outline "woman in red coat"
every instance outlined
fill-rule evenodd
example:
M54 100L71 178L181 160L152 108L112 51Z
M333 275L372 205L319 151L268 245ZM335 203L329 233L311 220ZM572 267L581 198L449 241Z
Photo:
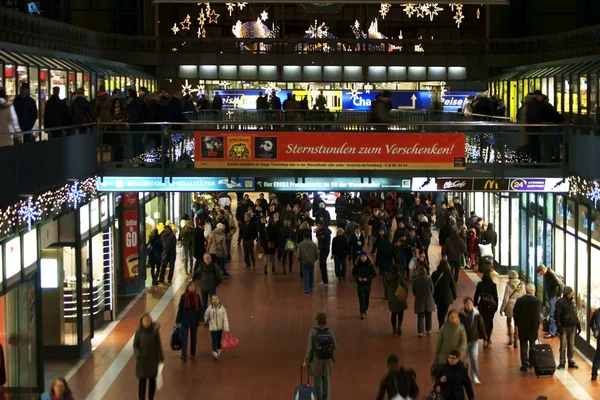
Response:
M470 228L468 232L467 244L469 255L469 265L472 269L477 263L477 255L479 243L479 239L474 228Z

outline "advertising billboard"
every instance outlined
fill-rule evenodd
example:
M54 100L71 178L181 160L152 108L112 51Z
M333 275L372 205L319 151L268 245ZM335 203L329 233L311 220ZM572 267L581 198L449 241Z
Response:
M254 178L246 178L204 177L175 177L163 179L162 177L110 177L106 176L98 180L98 190L102 192L120 192L124 191L149 192L192 191L235 191L239 190L244 191L249 191L254 190Z
M356 178L310 178L306 178L299 180L292 178L266 177L268 178L256 178L256 190L280 191L350 191L377 190L409 191L411 187L411 180L399 178L372 178L371 180Z
M230 132L199 131L195 133L195 168L255 168L278 169L344 169L349 170L372 169L386 170L405 169L427 169L431 170L464 169L465 147L465 135L461 133L405 133L401 135L386 133L352 135L328 132L293 133L287 132L266 132L262 134Z

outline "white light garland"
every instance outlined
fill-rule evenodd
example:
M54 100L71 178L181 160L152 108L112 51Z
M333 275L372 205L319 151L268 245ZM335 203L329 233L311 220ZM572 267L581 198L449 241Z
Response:
M391 6L391 4L389 3L381 3L379 13L384 20L390 10Z
M462 10L457 10L456 13L453 18L454 19L458 29L461 25L462 24L465 17L464 16L462 12Z
M178 26L177 27L177 23L174 23L173 27L171 29L174 35L178 35L177 34L180 30Z
M430 21L433 21L435 16L439 16L439 12L443 11L443 7L439 7L438 3L427 3L422 6L422 7L424 15L430 17Z
M243 9L247 4L247 2L238 2L237 5L240 10L244 10Z
M326 38L328 35L328 31L329 27L325 25L324 21L320 26L317 21L316 19L315 22L314 27L313 25L309 26L309 29L305 31L309 38L319 38L317 39Z
M234 4L236 3L226 3L227 9L229 13L229 16L232 16L232 14L236 5Z

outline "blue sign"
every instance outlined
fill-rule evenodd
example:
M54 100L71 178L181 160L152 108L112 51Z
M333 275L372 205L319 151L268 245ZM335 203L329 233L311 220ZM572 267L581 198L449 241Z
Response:
M342 93L342 110L357 111L370 111L372 103L378 93L373 91L369 93L365 93L360 91L356 92L354 96L352 92L345 90Z
M411 179L389 178L372 178L370 183L367 179L362 182L360 178L305 178L304 182L290 178L270 178L255 178L256 182L256 190L275 191L359 191L367 190L384 191L406 191L411 189Z
M475 96L478 92L448 92L443 96L444 106L444 112L458 112L462 110L468 96Z
M223 100L223 109L256 110L256 102L261 92L265 95L265 90L217 90L216 92L220 93ZM287 99L288 93L292 95L292 90L282 90L277 93L277 95L282 102Z
M231 178L231 181L227 178L195 177L176 177L164 180L160 177L105 177L98 180L98 190L102 192L158 192L181 191L253 191L255 188L254 178Z
M431 102L431 93L428 91L390 91L390 96L393 110L400 110L409 111L418 110L429 110ZM354 93L345 89L342 93L342 110L357 111L370 111L372 103L377 95L383 91L378 90L367 93L360 91ZM467 97L471 95L476 95L476 92L448 92L443 96L444 108L444 112L457 112L462 109Z

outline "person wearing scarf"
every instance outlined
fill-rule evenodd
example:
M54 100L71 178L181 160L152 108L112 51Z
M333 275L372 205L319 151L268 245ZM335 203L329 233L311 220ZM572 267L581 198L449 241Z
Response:
M195 359L196 353L197 330L202 318L201 312L200 297L196 290L196 285L194 281L190 281L187 286L185 293L180 298L176 320L176 324L181 327L181 349L182 353L180 358L183 362L187 360L188 331L191 337L190 350L192 360Z

